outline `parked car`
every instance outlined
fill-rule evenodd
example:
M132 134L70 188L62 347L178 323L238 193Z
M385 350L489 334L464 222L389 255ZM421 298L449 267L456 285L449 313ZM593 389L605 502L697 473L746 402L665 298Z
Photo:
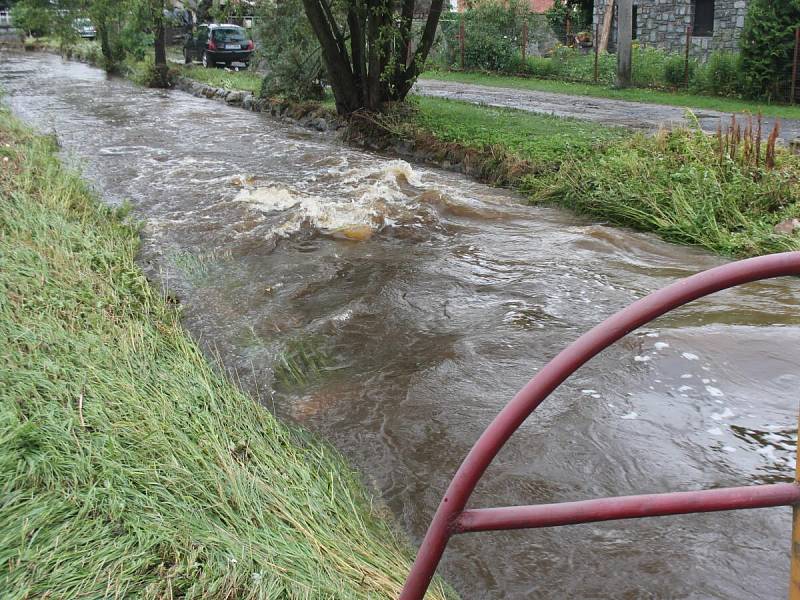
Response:
M94 40L97 35L97 30L89 18L76 18L73 22L73 27L80 37L86 39Z
M254 43L245 29L239 26L230 24L210 24L199 26L194 34L189 35L184 45L184 55L185 63L189 64L194 60L200 60L204 67L211 68L221 64L228 66L233 66L238 63L247 67L255 47Z

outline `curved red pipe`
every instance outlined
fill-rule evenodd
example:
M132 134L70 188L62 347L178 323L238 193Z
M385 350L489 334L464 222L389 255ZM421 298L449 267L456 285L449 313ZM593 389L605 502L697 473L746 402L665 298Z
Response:
M555 357L505 406L476 442L454 476L437 510L426 534L400 596L400 600L421 600L424 596L455 526L478 482L494 458L507 441L531 413L562 383L575 371L600 352L632 331L674 309L709 294L750 282L781 276L800 275L800 251L764 256L727 264L681 280L638 301L611 317L585 334Z

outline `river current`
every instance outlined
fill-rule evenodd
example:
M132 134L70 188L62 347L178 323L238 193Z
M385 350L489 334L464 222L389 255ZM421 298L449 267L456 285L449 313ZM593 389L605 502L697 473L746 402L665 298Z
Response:
M184 94L143 89L91 67L40 54L0 54L0 83L14 112L41 130L57 134L66 160L79 168L108 203L129 202L143 223L141 261L149 276L181 301L186 327L207 352L271 410L320 434L347 456L414 544L418 544L450 477L480 432L518 389L571 340L629 303L680 278L725 262L702 251L666 243L653 236L598 224L557 209L524 206L522 198L453 174L350 148L332 139L271 118ZM745 286L696 302L631 335L583 368L530 418L494 462L473 498L471 507L527 504L793 480L800 376L800 282L782 279ZM525 531L463 535L452 540L440 570L465 599L568 598L781 598L787 589L791 516L788 507Z

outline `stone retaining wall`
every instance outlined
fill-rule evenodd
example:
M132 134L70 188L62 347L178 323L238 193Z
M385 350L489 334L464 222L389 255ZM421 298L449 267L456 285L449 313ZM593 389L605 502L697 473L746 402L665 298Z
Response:
M196 96L215 100L256 112L262 112L294 122L300 125L320 132L335 131L346 127L331 111L321 108L312 104L292 103L275 99L262 99L249 92L219 88L184 77L177 77L174 82L174 87Z

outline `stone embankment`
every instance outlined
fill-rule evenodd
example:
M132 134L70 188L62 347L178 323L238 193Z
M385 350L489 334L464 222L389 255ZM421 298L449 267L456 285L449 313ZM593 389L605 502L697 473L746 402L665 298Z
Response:
M220 88L185 77L177 77L174 81L174 87L196 96L214 100L255 112L262 112L297 123L302 126L321 132L338 131L347 125L335 116L333 112L313 103L291 103L287 101L276 99L266 99L260 98L249 92L245 91Z

